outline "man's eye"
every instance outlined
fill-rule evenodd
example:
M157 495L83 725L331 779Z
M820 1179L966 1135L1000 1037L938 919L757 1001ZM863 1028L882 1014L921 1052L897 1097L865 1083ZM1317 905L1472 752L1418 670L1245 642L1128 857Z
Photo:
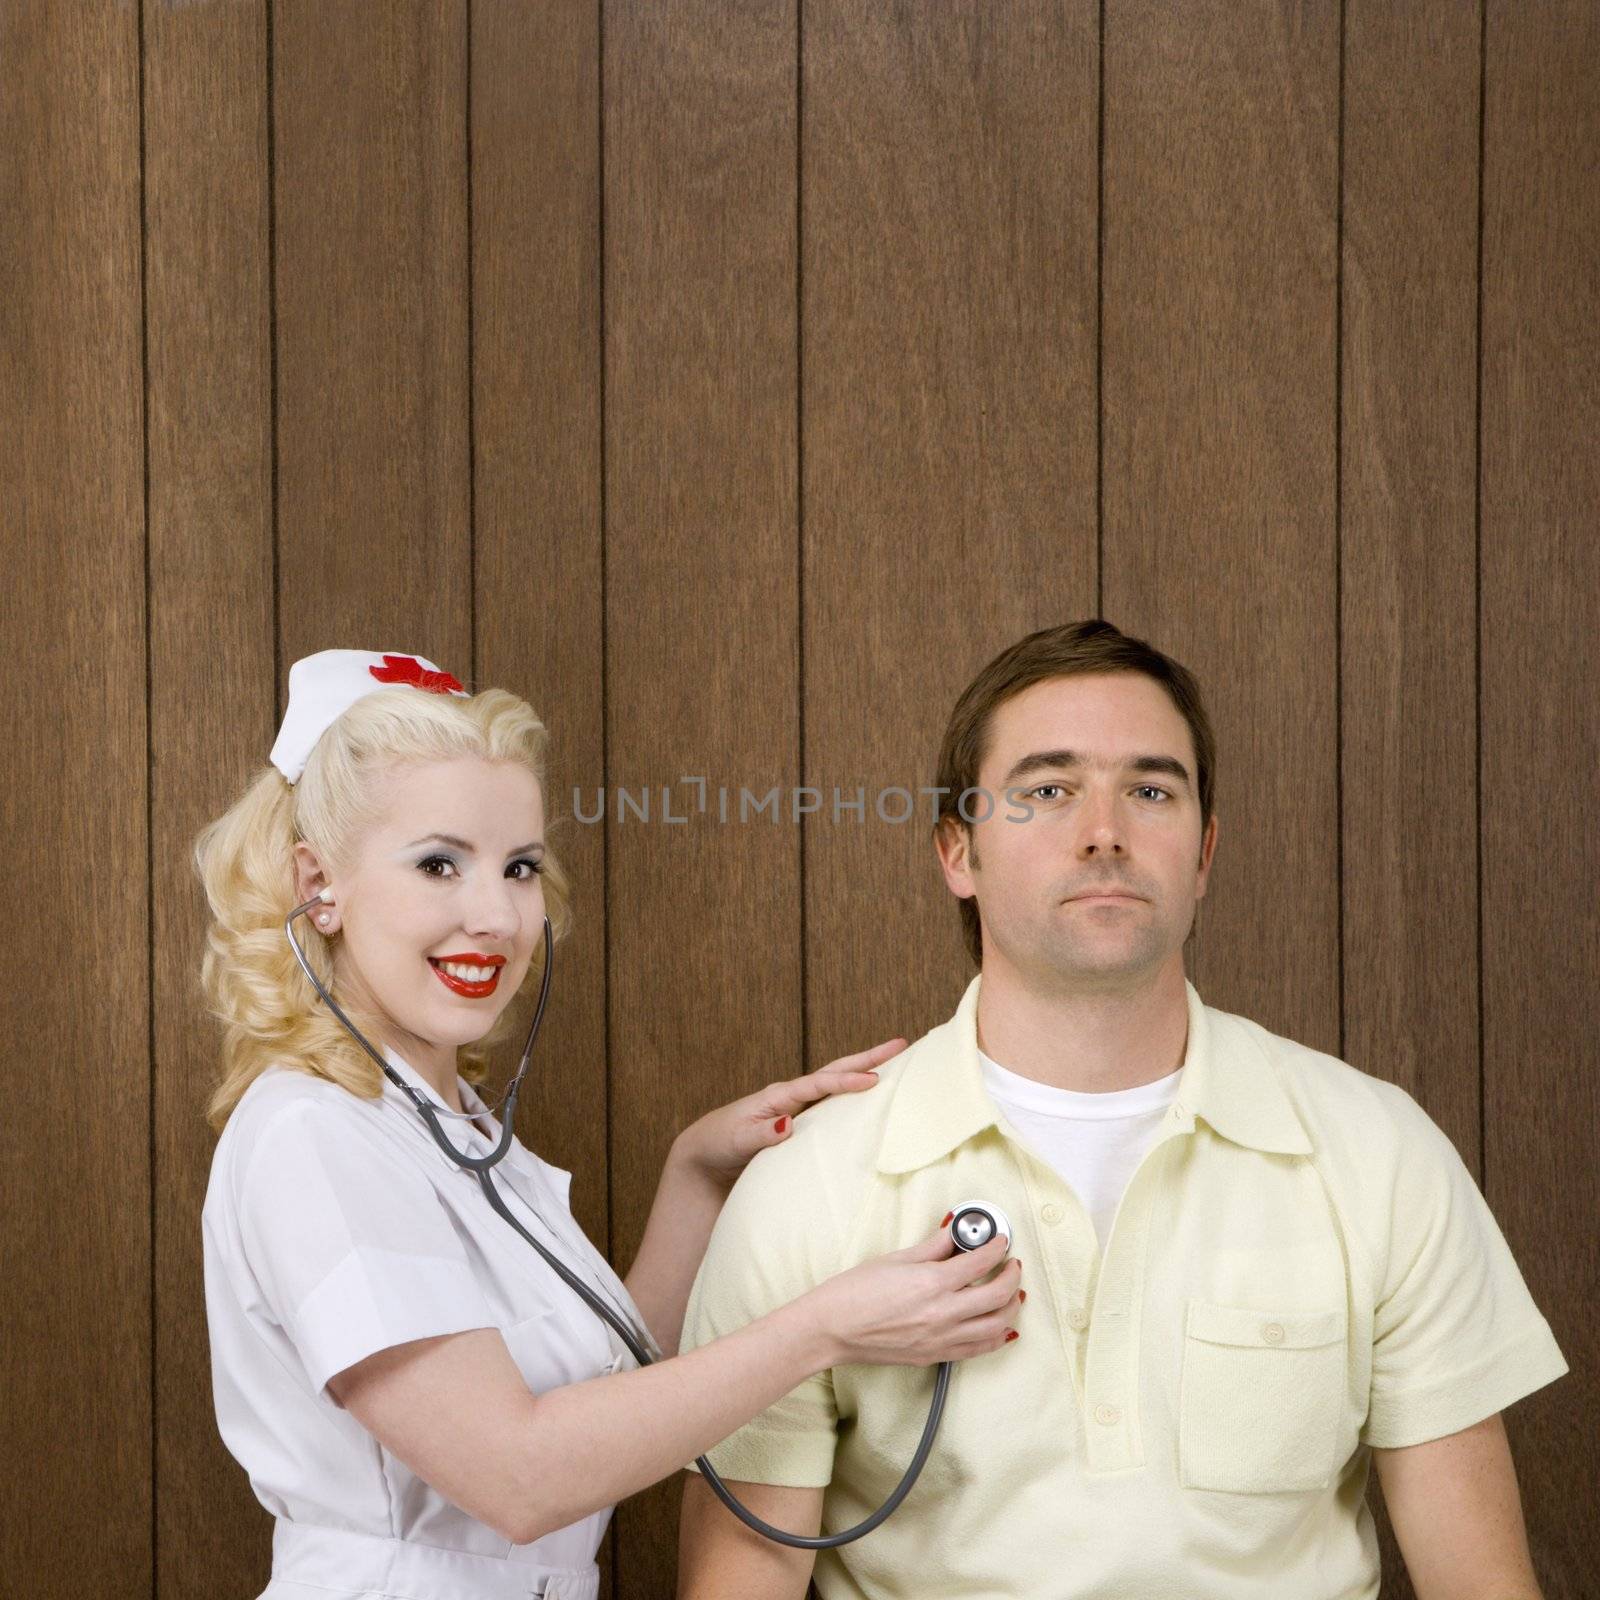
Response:
M1029 792L1035 796L1047 799L1061 792L1061 786L1057 784L1045 784L1037 786Z
M1155 794L1163 797L1167 799L1171 798L1170 793L1159 786L1153 785L1141 785L1138 792L1146 792Z
M418 868L427 875L439 877L447 876L447 874L430 870L436 866L449 867L453 872L455 867L453 860L445 856L435 855L424 859L418 863Z

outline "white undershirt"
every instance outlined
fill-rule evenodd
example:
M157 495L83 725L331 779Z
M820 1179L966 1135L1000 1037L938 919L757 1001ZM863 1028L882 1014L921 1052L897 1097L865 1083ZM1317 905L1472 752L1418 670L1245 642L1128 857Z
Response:
M1061 1176L1089 1213L1103 1250L1123 1191L1159 1130L1163 1115L1176 1096L1181 1068L1158 1080L1121 1091L1084 1092L1062 1089L1022 1077L978 1051L986 1090L1030 1150Z

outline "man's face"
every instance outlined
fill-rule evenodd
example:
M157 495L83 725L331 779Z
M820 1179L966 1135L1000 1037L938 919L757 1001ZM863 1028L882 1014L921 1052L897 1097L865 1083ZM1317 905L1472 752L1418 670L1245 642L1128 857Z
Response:
M1003 703L992 715L978 783L993 799L992 813L980 796L968 802L971 831L947 824L937 840L947 884L957 896L975 895L982 921L985 972L1002 962L1032 986L1077 992L1122 990L1145 982L1180 953L1207 881L1216 835L1215 817L1202 835L1195 755L1188 725L1161 685L1141 674L1119 673L1054 679L1034 685Z

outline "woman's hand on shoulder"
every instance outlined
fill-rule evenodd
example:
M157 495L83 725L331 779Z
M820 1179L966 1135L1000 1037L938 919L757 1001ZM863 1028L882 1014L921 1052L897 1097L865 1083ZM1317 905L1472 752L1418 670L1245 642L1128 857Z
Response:
M792 1133L794 1118L810 1106L835 1094L864 1092L879 1082L875 1069L905 1048L907 1041L896 1037L864 1051L839 1058L810 1074L771 1084L759 1091L706 1114L683 1131L674 1143L673 1157L725 1190L731 1187L751 1158L760 1150L784 1142Z

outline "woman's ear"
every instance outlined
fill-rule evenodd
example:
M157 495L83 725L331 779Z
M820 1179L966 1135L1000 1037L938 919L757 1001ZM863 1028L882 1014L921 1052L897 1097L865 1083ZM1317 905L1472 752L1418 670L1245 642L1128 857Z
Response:
M340 930L340 916L333 888L314 849L304 841L298 841L294 847L294 872L296 905L319 896L323 904L311 916L319 932L329 936Z

